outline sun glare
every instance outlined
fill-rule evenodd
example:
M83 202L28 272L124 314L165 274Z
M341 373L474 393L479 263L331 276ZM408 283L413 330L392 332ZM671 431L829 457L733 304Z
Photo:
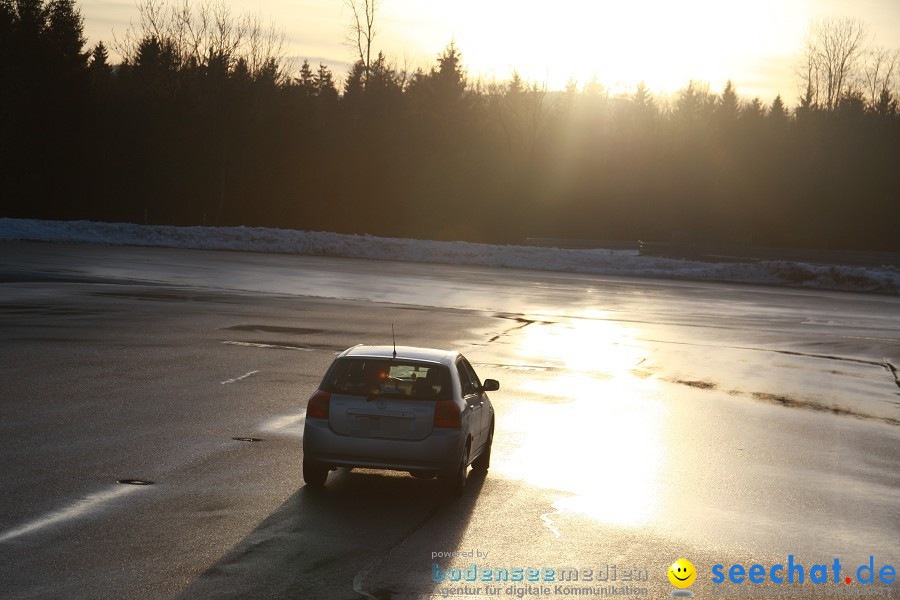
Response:
M666 409L656 399L658 383L655 379L639 377L636 370L646 359L646 351L636 339L636 332L611 321L574 319L570 323L533 325L525 329L518 350L520 360L531 362L537 356L554 371L520 380L517 391L522 397L539 399L504 416L504 430L530 442L519 444L506 460L497 462L495 472L562 493L552 503L552 511L577 513L606 524L618 526L641 526L658 519L662 470L666 459L663 431ZM565 420L560 420L559 402L565 402Z
M758 1L753 3L710 0L623 2L562 0L552 3L515 0L462 0L452 3L423 2L419 0L397 0L384 6L394 25L386 33L403 39L408 53L410 46L435 53L452 38L462 50L471 75L504 80L515 70L528 80L547 85L551 89L563 89L570 80L583 85L595 79L614 92L627 91L643 80L656 92L672 92L693 79L719 86L729 79L752 85L760 79L760 69L771 70L773 58L795 53L801 46L808 19L801 2Z
M613 93L630 92L642 81L656 94L669 94L683 87L691 80L706 82L717 92L729 78L734 81L741 95L770 101L779 92L791 98L796 92L795 67L811 19L846 16L852 11L868 24L881 44L894 48L900 38L897 8L888 0L852 4L831 0L761 0L738 2L706 0L614 2L607 0L558 0L552 3L533 0L459 0L450 3L433 0L381 0L375 47L403 69L430 68L439 52L453 39L459 47L471 79L507 80L515 69L525 79L558 91L574 81L579 87L596 80ZM228 5L236 13L257 13L285 28L289 57L330 64L340 76L354 58L354 51L345 43L349 14L343 0L277 0L262 4L254 0L229 0ZM87 32L91 44L101 39L110 41L110 26L121 35L129 22L138 20L132 1L83 0Z

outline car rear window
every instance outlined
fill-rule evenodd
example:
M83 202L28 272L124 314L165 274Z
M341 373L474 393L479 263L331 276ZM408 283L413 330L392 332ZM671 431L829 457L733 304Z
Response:
M321 387L325 391L337 394L431 400L451 398L449 371L446 366L436 364L386 359L362 358L345 358L336 360L326 375Z

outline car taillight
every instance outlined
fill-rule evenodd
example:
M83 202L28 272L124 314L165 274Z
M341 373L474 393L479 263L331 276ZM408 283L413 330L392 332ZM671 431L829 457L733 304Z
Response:
M437 428L460 428L460 411L458 405L452 400L440 400L435 403L435 409L433 426Z
M309 400L307 408L307 418L311 417L320 418L329 418L330 393L318 389Z

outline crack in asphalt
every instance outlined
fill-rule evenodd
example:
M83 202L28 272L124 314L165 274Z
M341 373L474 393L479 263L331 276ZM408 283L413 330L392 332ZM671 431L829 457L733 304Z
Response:
M767 402L784 407L806 409L821 412L829 412L836 415L849 416L865 420L875 420L891 425L900 425L900 421L891 417L872 415L843 407L818 403L810 400L792 397L784 394L778 394L767 392L746 392L741 390L733 389L727 392L732 396L749 396L759 401ZM713 382L675 379L662 379L670 383L678 384L705 390L714 390L719 386Z
M900 374L897 367L892 364L888 359L876 360L825 354L809 353L797 351L773 349L754 347L696 343L665 340L644 338L640 341L656 343L660 343L732 349L774 353L787 355L838 361L881 367L886 369L892 374L895 384L900 388Z
M559 514L560 512L557 508L554 511L540 515L540 518L543 522L546 527L553 533L556 538L559 538L561 534L558 529L554 526L553 522L550 516L555 514Z
M898 374L898 370L896 366L895 366L886 359L881 364L891 372L894 378L896 386L900 387L900 374Z
M513 332L524 328L537 322L536 320L527 319L522 317L499 317L501 318L512 319L520 323L519 324L491 337L487 342L487 344L493 343L500 338L508 335Z

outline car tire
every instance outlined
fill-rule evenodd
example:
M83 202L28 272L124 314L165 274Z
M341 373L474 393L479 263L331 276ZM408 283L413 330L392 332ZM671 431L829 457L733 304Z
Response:
M321 488L324 486L329 470L327 466L312 462L304 459L302 467L304 483L311 488Z
M468 462L469 450L468 446L463 449L463 455L459 466L453 475L450 479L451 491L454 496L461 496L464 490L466 483L468 471Z
M491 455L494 430L494 425L492 421L489 433L489 437L485 447L481 454L472 464L473 470L482 473L487 472L490 466Z

